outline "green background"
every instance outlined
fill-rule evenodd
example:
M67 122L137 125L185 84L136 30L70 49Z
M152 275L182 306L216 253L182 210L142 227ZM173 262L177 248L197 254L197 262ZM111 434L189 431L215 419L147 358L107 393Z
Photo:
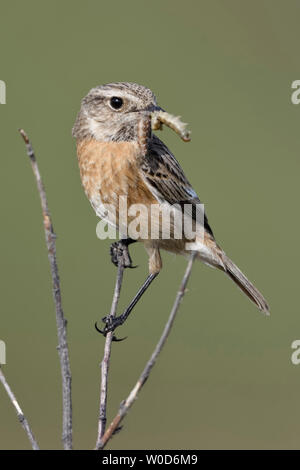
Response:
M299 78L300 1L235 1L231 0L171 1L32 1L2 0L0 6L0 78L7 84L7 105L0 105L1 196L1 308L0 337L7 344L7 365L3 368L43 449L61 447L61 404L59 363L56 350L57 340L49 270L37 190L18 127L24 127L33 143L46 187L55 229L64 309L69 322L68 331L73 379L74 413L74 439L76 448L91 448L95 445L98 410L100 368L104 342L94 329L94 322L109 312L116 270L109 260L109 240L99 241L95 233L97 219L81 188L74 143L70 132L82 98L95 85L116 81L135 81L153 89L162 107L189 122L193 142L186 144L167 128L160 136L170 146L203 201L218 242L265 295L271 306L271 318L264 318L227 277L197 262L173 332L147 384L124 422L124 430L110 442L110 448L182 449L201 448L299 448L300 393L300 368L291 363L291 341L300 338L299 295L299 127L300 107L291 103L291 83ZM168 315L187 261L164 253L164 270L119 334L129 336L125 342L113 345L109 387L109 420L135 382L158 339ZM0 387L0 446L4 449L30 448L5 392ZM126 272L120 310L128 303L147 273L147 256L142 246L132 246L131 255L140 268Z

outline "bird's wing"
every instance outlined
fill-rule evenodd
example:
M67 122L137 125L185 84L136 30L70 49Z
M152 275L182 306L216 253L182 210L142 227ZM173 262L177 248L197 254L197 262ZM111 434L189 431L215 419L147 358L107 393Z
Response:
M144 180L151 192L160 203L167 202L173 205L178 204L183 208L185 204L190 204L190 215L195 221L198 209L197 204L201 203L196 193L187 179L181 167L174 156L163 142L154 135L149 143L147 155L143 157L140 168ZM204 227L209 234L213 237L213 233L208 223L206 215L204 213ZM199 216L198 220L201 220Z

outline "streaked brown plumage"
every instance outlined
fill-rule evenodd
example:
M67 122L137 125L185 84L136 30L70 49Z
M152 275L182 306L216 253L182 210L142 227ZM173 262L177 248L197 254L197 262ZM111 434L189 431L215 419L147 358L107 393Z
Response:
M183 205L188 202L192 207L190 217L195 220L196 204L200 204L200 200L184 174L178 162L162 141L149 130L148 138L141 143L139 139L139 124L151 109L157 108L156 98L150 90L137 84L125 83L113 83L92 89L84 99L73 129L73 134L77 141L77 150L81 179L86 194L98 216L101 216L101 204L110 204L114 206L118 215L118 203L120 196L126 196L128 200L128 207L134 204L143 204L148 207L154 204L159 205L163 203ZM204 262L225 272L265 314L269 314L269 307L261 294L226 255L216 242L205 215L204 224L204 240L197 240L197 257ZM184 255L191 253L185 249L187 239L164 239L160 237L158 240L139 238L144 244L149 256L149 274L157 274L162 267L160 253L160 248ZM114 109L112 103L120 104L120 99L122 103L120 108Z

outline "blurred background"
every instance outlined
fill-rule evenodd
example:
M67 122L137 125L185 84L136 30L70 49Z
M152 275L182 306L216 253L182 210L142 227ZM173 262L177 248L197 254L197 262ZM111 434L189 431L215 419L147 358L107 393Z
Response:
M88 450L95 445L99 402L100 363L105 340L94 330L94 322L109 312L116 271L109 258L109 242L96 239L96 217L82 190L71 131L82 97L95 85L116 81L134 81L152 88L163 108L189 122L193 140L186 145L168 128L160 136L175 154L206 207L210 223L221 246L266 296L271 306L271 317L266 319L222 273L197 263L172 333L152 375L123 424L123 430L110 442L110 449L182 449L299 448L300 392L300 368L291 363L291 342L300 338L299 294L299 130L300 106L291 104L291 83L299 77L299 2L270 0L132 1L124 2L84 1L1 1L1 56L0 79L7 83L7 104L0 105L1 199L1 304L0 339L7 343L7 364L4 371L31 424L42 448L61 448L61 391L54 305L38 195L33 175L18 128L23 126L32 140L46 188L55 229L64 308L68 321L68 333L73 379L74 417L74 447ZM162 331L187 263L184 259L163 253L164 270L118 334L129 338L113 345L109 384L108 421L112 418L137 379ZM0 386L0 448L5 449L26 449L30 446L4 391ZM126 306L147 273L147 257L142 246L132 246L130 254L139 268L126 273L119 312Z

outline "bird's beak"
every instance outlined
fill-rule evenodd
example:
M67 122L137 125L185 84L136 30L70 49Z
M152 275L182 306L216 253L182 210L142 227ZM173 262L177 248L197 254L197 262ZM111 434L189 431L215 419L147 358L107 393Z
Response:
M165 112L164 111L160 106L151 104L151 105L148 106L143 110L151 112L157 111L161 111Z

